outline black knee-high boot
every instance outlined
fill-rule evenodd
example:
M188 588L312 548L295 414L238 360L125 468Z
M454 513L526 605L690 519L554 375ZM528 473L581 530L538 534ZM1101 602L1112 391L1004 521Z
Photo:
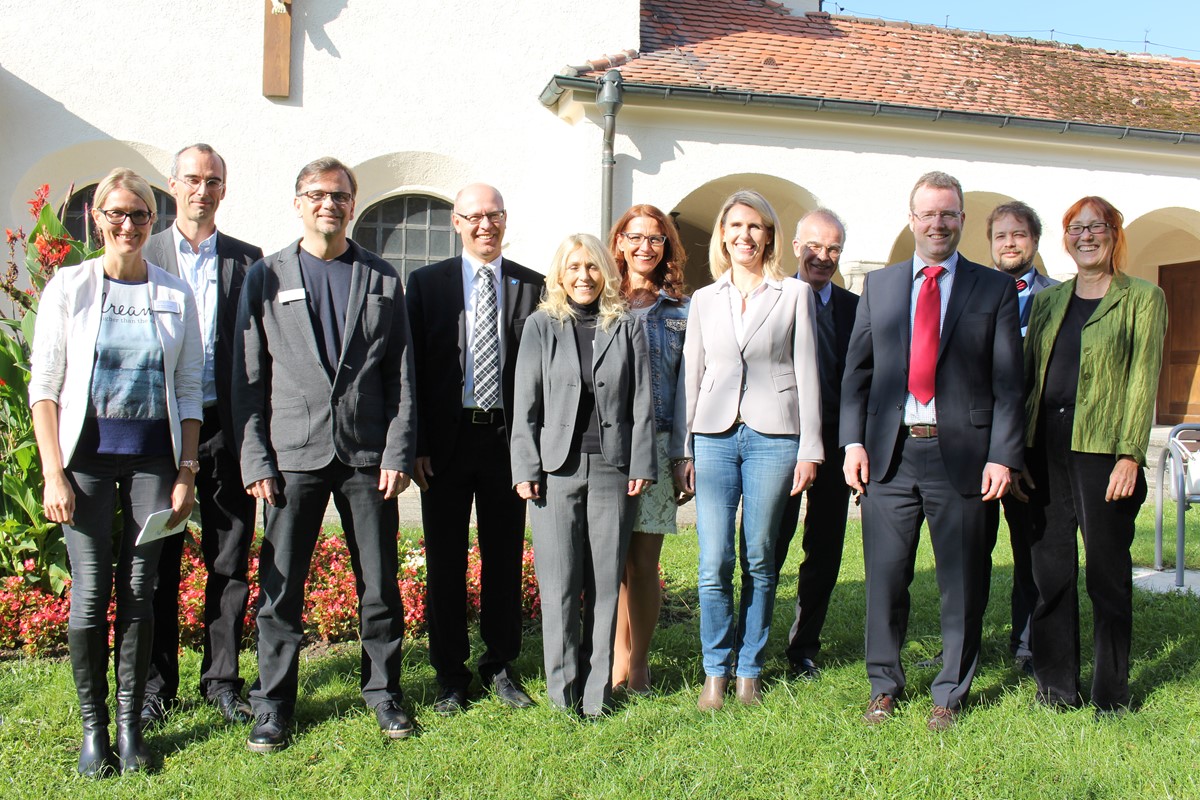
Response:
M119 658L117 666L117 753L121 774L141 771L149 767L151 759L141 729L140 716L143 705L152 644L153 623L150 619L122 624L120 632Z
M107 675L108 659L108 632L106 627L68 628L68 640L71 665L80 705L83 730L83 737L77 769L80 775L98 778L116 766L109 736L108 685Z

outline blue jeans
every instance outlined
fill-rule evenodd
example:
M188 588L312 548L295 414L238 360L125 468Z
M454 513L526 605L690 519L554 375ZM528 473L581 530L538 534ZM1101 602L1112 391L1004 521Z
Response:
M730 677L737 649L737 677L760 677L775 599L776 581L774 551L777 532L793 478L798 445L797 436L760 434L741 423L722 434L696 434L694 439L699 567L700 630L705 674L712 677ZM733 572L735 556L739 556L742 584L736 624L733 609ZM743 500L742 528L735 542L738 501ZM740 554L734 549L740 542Z

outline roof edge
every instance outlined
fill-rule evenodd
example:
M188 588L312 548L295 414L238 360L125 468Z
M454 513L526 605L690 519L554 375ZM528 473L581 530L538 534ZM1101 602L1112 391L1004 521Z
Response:
M769 94L711 88L680 87L655 84L624 82L622 88L624 94L655 98L669 102L699 102L712 104L793 108L817 112L831 112L928 120L932 122L945 121L962 122L1000 128L1011 127L1059 133L1079 133L1110 138L1148 140L1174 144L1200 145L1200 132L1175 131L1011 115L960 111L880 102L834 99L813 96ZM563 74L553 75L538 99L548 108L554 107L567 90L597 88L599 77L580 77L580 73L590 71L596 67L564 68Z

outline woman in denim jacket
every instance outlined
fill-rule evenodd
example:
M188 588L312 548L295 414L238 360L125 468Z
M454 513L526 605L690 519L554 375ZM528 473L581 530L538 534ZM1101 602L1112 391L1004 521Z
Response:
M650 642L660 613L661 597L658 569L664 534L676 534L676 510L678 498L673 485L670 445L674 427L675 396L687 319L688 299L684 294L683 268L687 258L673 223L660 209L643 203L630 208L612 227L608 244L621 276L621 291L633 315L641 320L650 351L659 478L641 494L620 591L612 681L614 687L622 686L636 694L648 694L652 685L648 658ZM681 438L686 432L681 424L678 433Z

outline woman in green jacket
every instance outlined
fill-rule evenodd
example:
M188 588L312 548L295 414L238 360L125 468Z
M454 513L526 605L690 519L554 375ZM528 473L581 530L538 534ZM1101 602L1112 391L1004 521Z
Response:
M1123 273L1126 245L1122 213L1101 197L1083 197L1064 214L1064 247L1077 264L1077 277L1036 295L1025 344L1027 441L1031 479L1033 572L1039 595L1032 623L1032 646L1039 701L1052 706L1081 706L1076 530L1081 530L1086 558L1086 584L1094 615L1094 673L1090 698L1098 714L1121 711L1129 705L1128 673L1132 620L1131 546L1136 514L1146 496L1144 466L1162 357L1166 323L1165 295L1158 286Z

